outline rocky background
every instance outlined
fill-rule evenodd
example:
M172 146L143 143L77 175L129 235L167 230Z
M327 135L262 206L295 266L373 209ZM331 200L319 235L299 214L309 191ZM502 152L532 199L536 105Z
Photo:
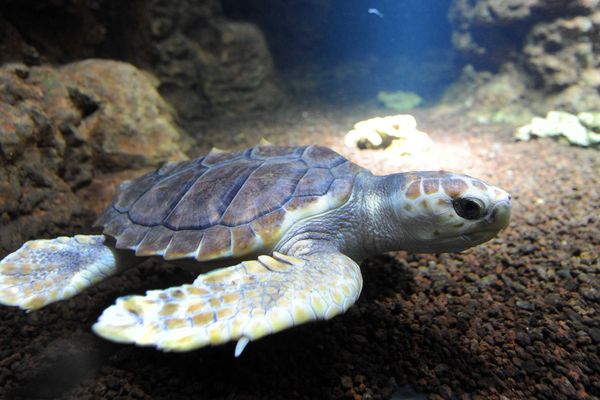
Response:
M431 12L441 15L436 30L448 29L448 44L419 56L417 60L409 54L377 55L377 43L356 42L356 49L339 50L344 59L332 60L340 46L336 27L345 24L353 31L376 42L383 38L372 33L385 21L367 13L356 1L324 0L295 0L283 3L275 0L250 0L242 2L231 0L134 0L125 3L115 0L58 0L39 2L32 0L7 0L0 4L0 63L19 61L29 65L69 62L94 57L122 60L153 73L158 79L158 91L176 110L184 124L207 118L274 109L282 104L286 93L305 95L312 91L321 97L346 98L347 93L365 96L369 90L357 90L363 80L371 88L401 82L405 91L417 87L426 92L450 85L443 102L487 122L525 123L533 115L544 115L551 110L581 112L600 108L600 10L598 0L579 0L566 3L553 0L470 1L466 0L425 1ZM447 28L440 27L446 18L450 22ZM329 59L328 69L318 64Z
M118 183L162 162L187 158L184 152L192 141L174 122L172 108L160 97L151 79L130 64L107 60L91 59L68 64L62 67L38 66L29 67L22 64L8 64L0 68L0 210L0 246L3 251L16 248L23 241L39 235L51 235L70 225L75 217L87 215L87 221L103 209L114 194Z
M579 0L566 2L553 0L497 0L404 1L409 15L411 7L427 7L427 12L414 16L420 19L431 13L445 14L449 23L447 44L439 40L435 47L419 55L403 53L402 38L392 39L399 49L394 57L387 53L392 49L380 47L380 41L387 38L375 34L381 24L394 17L400 25L408 22L388 13L382 20L367 14L363 3L335 0L299 0L283 3L272 0L250 0L243 2L223 0L224 10L230 16L255 22L264 31L280 74L285 74L288 93L296 89L304 93L314 90L321 97L332 101L352 95L371 96L378 90L392 89L415 90L425 97L436 100L443 87L448 87L441 99L447 110L472 117L482 123L507 123L515 126L529 122L534 115L544 115L553 109L577 113L600 109L600 2L596 0ZM341 42L333 27L346 23L349 31L362 32L350 39L356 40L354 53L347 51L332 61L329 56ZM433 23L437 30L444 33L444 22L434 18L421 24ZM372 4L385 12L387 2ZM370 45L356 39L361 36L369 38ZM367 82L368 88L360 92L360 82ZM422 33L406 31L406 37Z
M452 40L455 47L469 64L464 70L461 82L453 87L444 100L459 105L462 109L486 122L527 123L532 114L544 115L551 110L561 110L575 113L600 109L600 3L596 0L580 0L567 2L548 0L515 0L505 1L483 0L474 2L467 0L454 0L449 11L449 18L453 26Z
M280 104L283 98L275 80L271 57L262 32L254 25L224 18L219 0L156 0L146 1L136 0L125 2L114 0L59 0L39 2L34 0L7 0L0 4L0 63L20 61L30 65L65 63L92 57L110 58L125 61L152 72L158 79L158 90L177 110L180 118L186 120L218 115L270 109Z

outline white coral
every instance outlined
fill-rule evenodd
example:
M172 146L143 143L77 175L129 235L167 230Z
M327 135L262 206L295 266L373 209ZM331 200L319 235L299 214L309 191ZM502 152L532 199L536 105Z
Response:
M514 136L517 140L528 141L532 136L539 137L553 137L560 136L564 137L572 144L585 147L600 143L600 136L589 126L595 113L581 113L577 116L566 112L558 111L550 111L545 118L535 117L532 119L531 123L520 127L515 131Z
M412 115L404 114L381 117L377 117L362 121L357 122L354 126L352 130L347 133L345 137L345 144L350 147L368 148L370 149L381 148L385 148L391 145L402 153L410 154L416 151L427 149L432 143L428 135L424 132L417 130L417 124L416 120Z

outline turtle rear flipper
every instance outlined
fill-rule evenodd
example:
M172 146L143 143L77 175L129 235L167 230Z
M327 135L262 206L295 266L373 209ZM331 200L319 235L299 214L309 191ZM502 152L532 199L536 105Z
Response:
M90 236L86 235L77 235L73 237L61 237L49 240L33 240L26 243L17 250L0 261L0 304L15 306L28 310L40 308L50 303L72 297L86 288L113 274L117 271L117 261L112 249L104 244L106 238L101 235Z
M347 256L337 252L316 254L300 258L285 255L275 252L272 257L264 255L253 261L248 261L199 276L193 284L146 292L145 296L128 296L119 298L114 305L105 310L93 328L95 332L104 338L118 342L152 345L167 351L186 351L209 345L214 345L237 340L236 356L240 355L248 342L290 327L315 320L329 319L346 311L358 298L363 284L359 266Z

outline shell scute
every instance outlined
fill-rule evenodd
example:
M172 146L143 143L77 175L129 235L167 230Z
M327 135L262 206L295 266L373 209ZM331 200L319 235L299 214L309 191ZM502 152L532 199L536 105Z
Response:
M278 208L291 197L295 190L298 182L304 175L307 168L299 161L284 163L279 162L265 163L255 170L248 178L232 200L220 221L223 225L232 226L247 223Z
M349 161L345 160L345 161L336 166L330 169L333 176L337 178L348 177L353 176L362 170L361 167Z
M127 215L128 214L120 214L110 220L104 227L104 233L114 237L118 237L127 227L131 225L131 222Z
M328 190L334 178L329 169L321 168L310 168L304 175L297 184L295 194L299 196L316 195L324 195Z
M127 211L131 205L135 202L158 181L161 179L154 173L149 173L135 180L135 185L132 181L122 189L117 195L113 203L114 208L121 212Z
M203 239L200 244L200 247L195 258L200 261L204 261L211 260L223 257L231 257L231 228L219 225L217 225L209 228L204 231Z
M172 211L174 206L186 195L189 193L190 185L200 176L206 171L205 167L200 169L188 169L176 174L170 175L154 185L143 194L139 198L128 211L129 217L133 222L144 225L149 226L161 224Z
M178 259L186 257L193 257L196 253L204 235L203 231L193 230L175 231L164 253L164 258L168 260Z
M330 192L331 197L336 203L336 205L341 204L346 201L350 196L352 192L352 182L345 179L336 179L332 184L330 188Z
M322 198L319 196L310 196L300 196L292 198L288 201L284 207L286 211L291 212L299 212L303 210L309 210L311 206L318 202Z
M308 147L301 158L306 161L311 167L332 168L346 161L344 157L337 153L325 147L315 146L314 145Z
M260 145L253 148L249 156L254 159L261 160L272 159L276 158L281 160L290 159L297 159L302 156L303 152L305 151L305 147L285 147L269 145Z
M142 240L151 228L143 226L138 225L130 224L127 228L116 237L116 247L120 249L135 248Z
M259 235L265 244L271 244L274 242L280 237L282 229L286 216L286 211L281 208L253 221L249 224L257 235Z
M249 225L245 224L245 225L236 226L231 229L232 244L231 246L232 252L232 256L235 257L241 256L248 253L252 251L257 243L257 238L255 233Z
M171 212L164 220L164 224L173 230L192 229L205 229L218 223L229 204L251 174L260 164L254 161L245 160L234 164L228 164L207 170L183 195Z
M240 158L244 158L250 153L250 149L241 150L241 151L230 152L214 149L200 161L202 165L208 167L221 163L234 160Z
M149 231L139 244L136 250L136 255L141 256L162 255L171 241L172 237L175 232L163 226L155 226Z

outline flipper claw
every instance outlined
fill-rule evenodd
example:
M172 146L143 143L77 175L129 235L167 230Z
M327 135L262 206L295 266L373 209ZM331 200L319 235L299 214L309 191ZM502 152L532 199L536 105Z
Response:
M247 337L245 336L241 336L237 342L235 349L234 355L236 358L240 356L247 345L250 341L251 340Z

